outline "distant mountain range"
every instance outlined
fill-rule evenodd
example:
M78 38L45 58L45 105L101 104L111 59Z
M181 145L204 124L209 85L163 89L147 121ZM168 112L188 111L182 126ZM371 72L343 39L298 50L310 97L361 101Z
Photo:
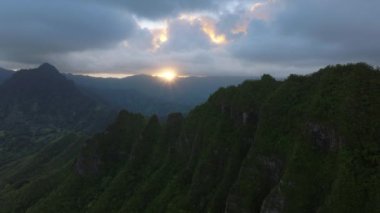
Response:
M153 114L166 115L172 112L187 112L193 107L206 101L209 95L216 91L218 88L232 85L236 85L248 79L248 77L224 77L220 76L198 77L177 78L173 83L166 83L156 77L145 75L139 75L128 77L122 79L108 78L97 78L85 76L68 74L67 77L72 80L78 85L94 97L104 101L110 105L119 109L127 109L133 112L138 112L147 115Z
M22 70L15 72L3 69L0 69L0 84L4 81L3 91L1 95L5 95L6 91L13 91L9 93L18 93L12 100L20 96L19 100L23 99L22 95L26 96L25 103L29 97L36 95L45 96L44 92L56 92L59 90L69 96L76 94L87 96L83 100L91 99L108 107L116 111L123 109L127 109L132 112L138 112L146 115L157 114L162 117L172 112L181 112L185 113L195 106L202 103L207 100L208 96L219 88L232 85L236 85L244 81L248 77L197 77L177 78L175 82L169 83L164 82L156 77L145 75L139 75L128 77L122 79L110 78L98 78L80 75L66 74L65 78L74 81L70 83L63 78L62 74L59 74L57 69L48 64L43 64L39 68L29 70L29 72ZM35 107L45 110L43 107L49 107L41 102L41 105ZM4 82L8 79L14 76L9 82ZM13 95L8 95L8 99ZM3 97L3 102L5 101L5 97Z
M49 142L70 132L79 132L83 134L91 134L102 129L116 116L118 111L122 109L127 109L133 112L140 112L146 115L157 114L161 120L171 112L187 112L192 107L205 101L209 95L220 86L237 83L244 78L227 78L220 77L179 79L174 83L169 85L152 76L140 75L122 79L106 79L81 76L60 73L53 65L46 63L36 68L15 71L0 69L0 167L3 158L9 160L8 154L15 157L13 150L17 150L20 156L33 150L37 150Z
M217 76L195 77L178 78L173 82L169 84L156 77L145 75L137 75L120 79L114 78L98 78L80 75L65 74L66 78L73 81L79 88L83 94L116 110L127 109L134 112L142 113L146 115L157 114L162 117L172 112L181 112L185 113L192 109L193 107L206 101L209 95L216 91L218 88L233 85L237 85L250 77ZM6 70L0 68L0 84L17 72Z

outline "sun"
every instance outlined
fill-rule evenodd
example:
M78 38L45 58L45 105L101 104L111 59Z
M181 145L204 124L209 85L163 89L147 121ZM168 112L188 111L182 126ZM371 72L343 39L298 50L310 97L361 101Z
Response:
M177 74L176 71L175 71L171 69L163 69L162 71L152 76L158 77L168 82L173 82L177 78Z

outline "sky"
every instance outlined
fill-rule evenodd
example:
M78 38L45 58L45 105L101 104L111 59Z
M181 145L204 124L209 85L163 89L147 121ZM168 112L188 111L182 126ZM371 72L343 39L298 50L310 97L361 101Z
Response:
M379 0L347 0L0 0L0 67L12 69L33 67L44 62L52 63L63 72L86 74L90 73L127 75L145 73L154 73L164 69L172 69L184 75L239 75L256 76L266 73L283 78L291 73L300 74L310 73L329 64L363 62L378 66L380 62L380 41Z

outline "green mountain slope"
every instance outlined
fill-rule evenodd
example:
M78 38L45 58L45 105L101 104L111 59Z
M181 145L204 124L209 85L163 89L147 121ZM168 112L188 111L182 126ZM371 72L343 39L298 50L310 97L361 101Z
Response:
M193 109L186 118L177 113L171 114L165 123L160 123L156 116L147 119L140 115L122 111L115 122L103 132L89 139L76 155L69 155L65 162L51 161L61 165L60 169L52 170L42 167L34 173L28 168L38 168L38 157L31 157L23 167L10 166L1 169L2 184L0 188L0 212L290 212L377 212L380 207L380 71L360 62L359 64L330 66L308 76L291 76L284 81L280 82L267 75L256 81L247 81L236 87L222 88L212 95L207 102ZM43 178L49 180L46 185L31 193ZM23 180L22 184L15 185L16 180ZM23 175L16 176L21 170Z
M38 133L42 128L56 128L88 130L92 128L102 114L105 110L105 106L98 103L82 93L73 82L69 80L63 75L52 65L45 63L37 68L28 70L21 70L15 73L0 86L0 128L4 130L12 130L16 129L21 131Z
M43 147L58 138L71 132L91 133L103 129L111 119L113 113L104 105L83 94L76 86L73 82L69 80L57 70L54 66L45 63L37 68L12 72L12 74L4 83L0 84L0 166L8 162L32 153L37 152Z

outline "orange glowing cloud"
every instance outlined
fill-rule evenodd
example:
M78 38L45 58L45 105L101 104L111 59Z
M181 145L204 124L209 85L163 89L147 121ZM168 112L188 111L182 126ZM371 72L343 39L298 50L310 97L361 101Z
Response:
M167 42L169 38L168 33L168 21L166 20L160 21L156 21L142 20L136 19L136 21L140 27L141 29L145 29L147 30L151 33L152 37L152 42L151 40L152 46L152 51L154 51L160 48L163 43Z
M215 25L215 20L203 16L197 15L185 14L179 15L179 19L182 20L189 22L190 24L194 24L196 23L200 25L203 32L208 36L211 41L212 42L216 44L222 44L227 43L227 39L225 35L223 34L218 34L217 29Z
M151 31L153 36L152 44L153 46L153 50L156 50L160 48L163 43L167 42L169 38L168 35L168 29L169 28L165 27L161 29L155 29Z
M203 32L208 35L211 41L216 44L223 44L227 42L226 36L223 34L217 34L215 24L210 20L204 20L201 22L202 30Z

